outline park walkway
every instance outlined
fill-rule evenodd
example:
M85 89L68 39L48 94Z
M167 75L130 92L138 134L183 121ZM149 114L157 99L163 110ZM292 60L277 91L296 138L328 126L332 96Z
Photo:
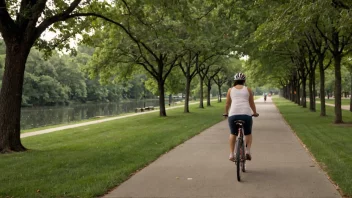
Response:
M350 110L350 105L341 105L341 109L344 110ZM336 107L335 106L335 105L330 103L326 103L325 101L325 105L328 106ZM310 100L309 99L308 97L307 99L306 102L307 100L307 105L310 105L308 104ZM320 104L321 102L320 101L316 101L316 103Z
M257 198L293 197L306 198L310 197L329 198L341 197L334 186L328 179L324 172L320 169L287 125L269 97L265 104L262 99L256 102L260 117L254 119L254 136L252 152L253 160L247 163L248 172L243 177L243 182L239 183L236 179L235 164L228 161L229 150L228 145L228 137L229 133L227 121L223 121L211 127L167 153L123 183L104 197L125 198L209 198Z
M32 132L22 133L20 137L23 138L38 135L59 131L67 129L75 128L94 124L98 124L104 122L121 119L130 117L137 116L150 113L157 112L160 110L158 109L156 110L147 111L145 112L133 113L126 115L122 116L118 116L102 119L93 121L89 121L81 123L75 124L71 124L63 126L40 130ZM179 106L169 107L165 110L177 108L182 108L185 106L183 105L177 105ZM192 102L194 103L190 103L189 105L199 104L199 102ZM217 101L217 99L213 100L211 101Z
M350 110L350 109L349 105L341 105L341 109L346 110ZM335 106L334 104L326 103L325 104L325 105L330 106L336 107ZM322 103L318 101L315 103L320 103L318 104Z

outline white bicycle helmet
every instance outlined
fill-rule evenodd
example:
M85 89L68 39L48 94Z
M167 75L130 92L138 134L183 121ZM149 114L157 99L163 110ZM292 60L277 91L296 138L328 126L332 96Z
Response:
M236 73L234 76L234 80L246 80L246 78L244 74L242 73Z

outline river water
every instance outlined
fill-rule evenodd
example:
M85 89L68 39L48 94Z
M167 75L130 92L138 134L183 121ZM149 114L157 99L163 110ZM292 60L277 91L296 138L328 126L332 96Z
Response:
M52 125L63 124L87 119L92 118L98 116L110 116L117 115L125 113L134 112L136 108L140 108L144 106L144 100L140 100L138 101L130 101L111 103L102 103L80 104L65 106L41 107L28 107L22 108L21 113L21 128L22 130L40 127ZM145 106L159 106L158 100L145 100Z

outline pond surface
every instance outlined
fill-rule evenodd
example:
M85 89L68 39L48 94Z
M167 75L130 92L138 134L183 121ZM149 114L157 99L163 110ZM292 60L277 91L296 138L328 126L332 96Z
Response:
M135 101L131 101L111 103L98 103L80 104L65 106L41 107L28 107L22 108L21 113L21 128L22 130L41 127L46 126L69 123L71 122L83 120L91 118L98 116L110 116L133 112L135 111L135 108L140 108L144 106L144 100ZM145 100L145 106L159 106L158 100Z

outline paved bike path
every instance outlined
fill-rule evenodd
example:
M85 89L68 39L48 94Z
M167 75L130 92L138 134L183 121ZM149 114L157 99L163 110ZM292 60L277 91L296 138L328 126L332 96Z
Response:
M269 198L280 197L297 197L304 198L313 197L320 198L324 197L328 198L341 197L339 193L335 190L335 186L330 182L324 172L320 170L296 137L291 131L269 97L267 102L257 102L257 107L260 117L254 119L254 135L252 153L253 160L247 163L248 172L243 175L243 182L239 183L236 179L235 164L228 161L228 138L229 132L227 121L223 121L213 126L164 155L109 193L104 197L155 198L228 198L232 197L239 198L248 198L265 197Z
M156 110L154 110L136 113L132 113L127 115L121 116L116 116L108 118L93 121L89 121L81 123L75 124L71 124L63 126L40 130L32 132L23 133L19 136L22 138L49 133L50 133L67 129L75 128L88 125L97 124L109 121L120 119L122 119L135 116L157 112L160 110L158 109ZM182 108L184 107L183 105L181 106L167 107L166 110L177 108ZM189 105L199 104L197 103L199 102L191 102L193 103L189 103ZM217 101L215 100L217 99L213 100L211 101Z
M348 105L341 105L341 109L346 110L350 110L350 106ZM325 104L325 105L330 106L336 107L335 106L334 104L326 103ZM320 103L322 102L318 102L318 101L315 103Z
M344 110L350 110L350 105L341 105L341 109ZM327 103L325 103L326 106L330 106L335 107L335 104ZM320 101L316 101L316 103L320 104L321 102ZM307 105L309 101L309 100L308 98L307 101Z

